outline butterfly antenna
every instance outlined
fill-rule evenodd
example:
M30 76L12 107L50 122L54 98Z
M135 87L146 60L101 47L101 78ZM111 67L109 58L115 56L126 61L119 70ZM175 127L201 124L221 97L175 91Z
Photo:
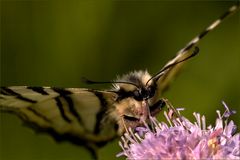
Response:
M187 60L193 57L198 54L199 50L199 48L197 47L195 47L192 53L192 54L185 58L179 61L177 61L168 65L167 65L164 67L157 73L148 80L146 84L146 86L149 82L150 81L153 79L158 80L161 76L165 74L165 71L174 66Z
M136 84L131 82L117 81L93 81L88 79L84 77L82 77L82 81L87 84L91 84L89 85L94 84L110 84L108 83L113 84L120 84L118 83L125 84L129 84L134 86L138 88L140 87Z

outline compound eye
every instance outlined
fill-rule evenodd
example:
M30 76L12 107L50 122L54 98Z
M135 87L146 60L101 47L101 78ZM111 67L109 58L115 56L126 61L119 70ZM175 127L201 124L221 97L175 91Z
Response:
M133 93L134 99L139 100L143 99L142 98L142 94L141 96L140 90L137 90L133 91Z
M146 89L148 90L149 98L153 97L155 94L155 90L156 90L154 86L150 86Z

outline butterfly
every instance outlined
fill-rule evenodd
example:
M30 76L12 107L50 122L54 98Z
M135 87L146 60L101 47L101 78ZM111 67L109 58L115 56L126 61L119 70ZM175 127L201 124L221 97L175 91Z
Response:
M100 82L84 79L87 84L95 84L110 83L114 86L110 89L102 90L98 90L86 88L67 88L45 87L15 86L5 87L1 87L0 94L0 107L1 111L10 112L17 115L27 124L38 131L47 133L53 136L57 141L69 141L78 145L83 145L92 152L93 156L96 157L96 150L110 141L123 134L127 128L134 128L143 125L143 121L147 121L150 116L155 116L161 111L165 104L165 100L162 96L163 92L168 88L171 82L181 69L187 60L195 56L199 51L197 44L202 38L215 28L227 17L237 11L240 6L232 6L229 10L197 36L178 52L175 57L165 64L161 70L152 76L146 71L134 71L117 78L113 81Z

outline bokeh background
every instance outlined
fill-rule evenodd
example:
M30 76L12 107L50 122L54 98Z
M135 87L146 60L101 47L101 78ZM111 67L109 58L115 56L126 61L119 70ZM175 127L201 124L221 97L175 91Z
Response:
M81 77L84 76L94 80L111 80L120 75L133 70L148 69L150 73L154 74L183 47L189 41L223 13L237 1L200 1L196 2L190 1L137 1L117 0L96 2L91 0L75 1L26 0L2 0L1 5L1 75L0 82L1 86L22 85L41 86L76 87L91 87L81 82ZM193 119L192 112L199 112L207 117L208 122L213 124L216 116L216 109L224 110L221 104L222 99L232 108L240 112L240 87L239 83L240 75L240 14L238 13L228 19L200 42L200 54L189 62L183 71L174 82L164 96L170 100L176 107L185 107L184 115ZM36 134L30 129L23 127L21 121L15 116L1 113L0 130L0 160L69 160L90 159L88 152L81 147L75 146L67 142L58 144L49 136ZM116 140L100 150L100 159L115 159L115 155L121 150ZM240 127L239 116L235 115L231 117ZM94 87L95 88L108 88L108 84Z

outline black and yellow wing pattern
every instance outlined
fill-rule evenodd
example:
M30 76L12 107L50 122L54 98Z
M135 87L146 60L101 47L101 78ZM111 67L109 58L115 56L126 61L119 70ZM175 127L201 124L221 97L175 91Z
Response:
M114 93L112 93L87 89L73 88L63 88L40 87L13 86L11 87L1 87L0 102L0 107L1 111L11 112L17 115L28 125L41 132L45 132L51 134L57 141L68 140L75 144L82 145L82 144L93 152L98 147L115 138L116 134L114 126L108 123L114 123L105 116L107 116L106 112L114 99Z

